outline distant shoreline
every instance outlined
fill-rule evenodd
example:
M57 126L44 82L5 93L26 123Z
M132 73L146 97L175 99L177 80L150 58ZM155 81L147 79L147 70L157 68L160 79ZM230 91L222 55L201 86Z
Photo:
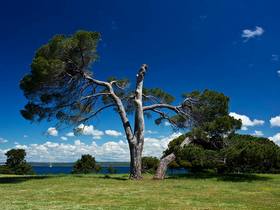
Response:
M67 167L72 166L76 163L74 162L28 162L31 166L49 166L50 164L51 163L52 166ZM127 167L131 164L128 162L96 162L102 166L100 167L106 167L110 166L117 167ZM4 165L6 163L4 162L0 162L0 165Z

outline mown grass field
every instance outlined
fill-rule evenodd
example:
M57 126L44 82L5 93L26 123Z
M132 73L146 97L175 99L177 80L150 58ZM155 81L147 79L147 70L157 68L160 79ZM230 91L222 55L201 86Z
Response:
M280 209L280 175L223 176L214 176L208 175L177 177L169 178L163 181L156 181L151 179L151 176L146 175L142 181L132 181L127 179L127 175L113 175L106 179L103 175L96 175L76 176L72 175L58 176L50 176L46 177L42 176L27 177L23 176L8 176L0 175L0 210L31 209L49 209L47 210L58 209L64 210L71 209L153 209L167 209L171 210L178 209L258 209L262 210L267 209Z

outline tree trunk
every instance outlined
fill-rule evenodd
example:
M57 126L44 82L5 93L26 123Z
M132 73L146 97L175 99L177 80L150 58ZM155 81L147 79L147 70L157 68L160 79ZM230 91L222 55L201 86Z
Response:
M134 132L134 136L133 140L129 142L131 161L130 166L130 178L138 180L138 179L142 179L141 170L142 165L141 164L142 154L144 142L144 130L145 124L144 125L143 103L142 98L143 86L143 82L145 74L147 69L147 65L143 64L138 73L136 76L137 79L135 91L135 99L134 97L135 111Z
M141 157L142 159L142 153L143 149L142 144L129 144L130 152L130 179L134 179L137 180L142 179L142 174L141 176L142 168L142 162Z
M176 157L174 153L172 153L167 156L161 159L160 163L157 169L156 173L154 177L154 179L158 179L160 180L164 179L167 169L169 164L176 159Z
M173 152L165 157L163 157L160 161L160 163L158 167L155 175L154 178L155 179L161 180L165 178L165 175L169 164L176 159L176 156ZM190 144L191 143L191 139L188 137L186 137L182 143L180 145L181 149L182 148L186 145Z

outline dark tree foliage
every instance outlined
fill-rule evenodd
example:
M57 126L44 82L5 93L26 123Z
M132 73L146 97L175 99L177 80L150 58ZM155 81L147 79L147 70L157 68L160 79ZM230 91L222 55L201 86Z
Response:
M88 154L81 156L81 159L77 160L74 166L73 165L73 169L72 173L79 174L97 173L98 172L102 169L101 168L96 162L94 157Z
M248 135L232 134L229 136L224 138L225 146L221 149L212 150L204 148L200 145L194 142L179 149L180 142L184 139L183 135L170 142L168 150L164 151L167 153L172 151L176 153L176 160L171 163L169 167L182 167L194 172L209 170L213 170L220 173L271 173L280 173L280 147L273 142L266 138L258 137Z
M26 119L34 121L40 121L43 119L51 120L53 117L64 122L75 122L84 118L92 109L95 103L94 98L83 98L81 101L81 92L94 93L94 87L88 87L88 82L84 79L83 74L91 74L89 67L98 57L96 53L97 44L100 39L100 34L96 32L90 32L80 31L69 37L62 35L58 35L52 38L49 43L39 48L34 57L31 66L31 73L25 76L20 82L20 86L29 102L21 112L21 113Z
M159 159L156 157L146 156L148 157L142 157L142 172L147 173L154 173L157 168L159 164Z
M196 123L191 131L191 135L195 142L200 145L207 149L219 149L223 147L224 143L223 138L233 133L242 126L241 120L237 120L230 116L229 115L229 98L222 93L218 93L217 91L206 90L202 92L195 91L186 95L197 98L198 102L193 108L193 113L196 118L194 122Z
M32 169L31 165L28 164L25 159L26 153L24 149L11 149L5 154L7 157L6 163L5 164L5 168L7 173L11 172L13 174L21 175L28 174L32 174L34 173Z
M191 144L186 146L177 152L176 156L176 160L177 164L184 168L188 169L189 171L194 172L202 171L208 169L219 169L223 166L219 152L216 150L211 150L205 149L201 146L199 145Z
M224 161L224 170L230 172L258 172L265 173L280 172L280 147L270 140L266 138L252 136L250 135L243 135L235 134L226 139L228 146L223 149L220 154Z
M184 95L190 97L194 98L198 101L192 106L193 117L197 118L193 121L195 124L190 132L187 133L176 138L169 143L167 150L164 151L164 157L174 152L176 153L180 149L180 145L186 137L190 137L194 143L201 146L206 149L219 149L223 148L225 142L223 141L224 137L233 134L235 130L240 129L241 125L241 121L235 119L229 115L229 98L223 94L218 92L209 90L202 91L204 92L195 91Z

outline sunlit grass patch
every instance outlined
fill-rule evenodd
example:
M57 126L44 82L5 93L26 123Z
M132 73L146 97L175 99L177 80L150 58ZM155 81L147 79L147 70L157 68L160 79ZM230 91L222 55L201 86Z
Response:
M146 175L142 181L133 181L128 179L128 175L112 175L108 176L100 175L75 175L53 176L1 176L0 178L0 203L1 209L108 209L280 209L280 175L227 176L204 175L179 177L171 177L162 181L151 180L151 175Z

